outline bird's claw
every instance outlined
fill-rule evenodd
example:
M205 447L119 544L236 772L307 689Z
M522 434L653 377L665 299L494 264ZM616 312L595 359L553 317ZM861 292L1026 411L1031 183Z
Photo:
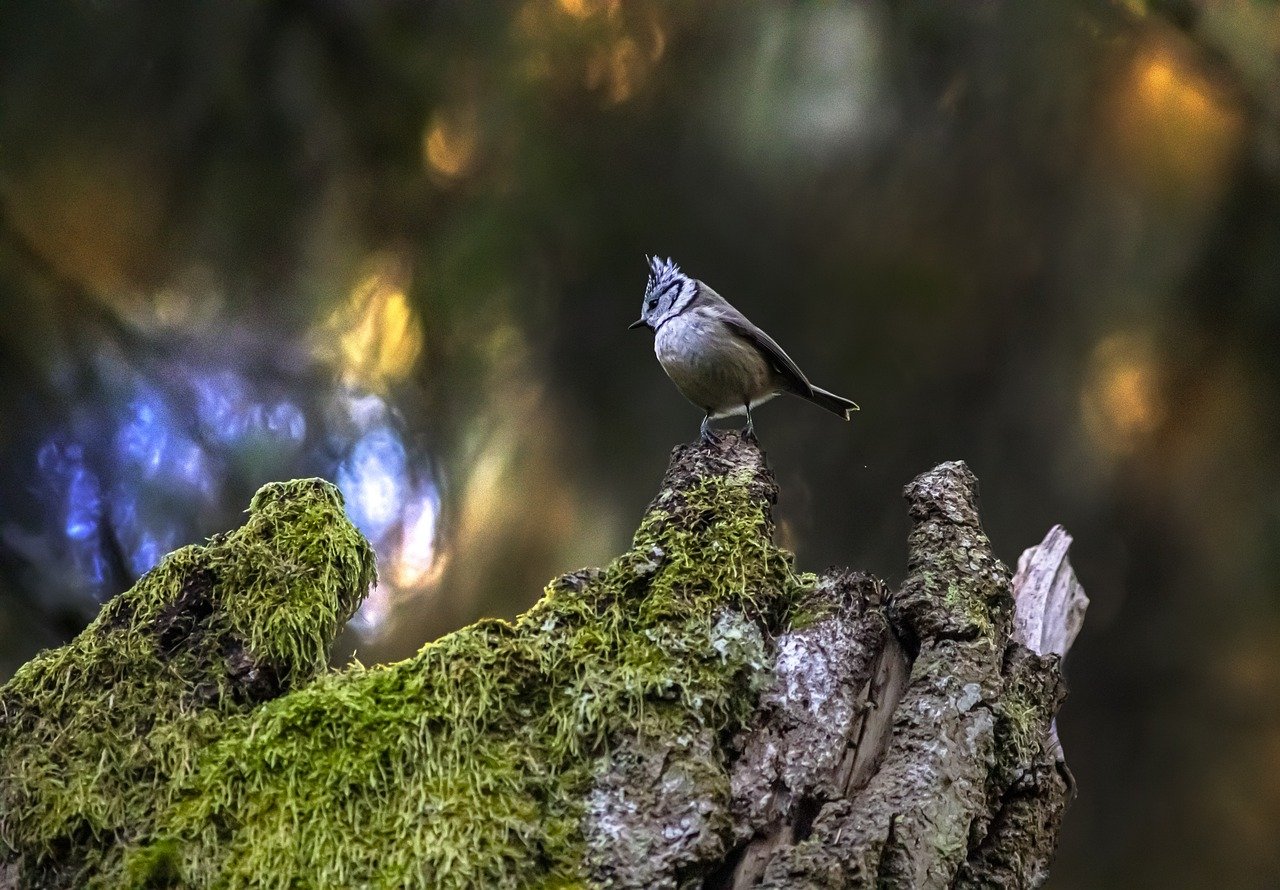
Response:
M717 444L721 441L719 436L714 433L710 427L710 412L704 419L700 427L700 439L703 444Z

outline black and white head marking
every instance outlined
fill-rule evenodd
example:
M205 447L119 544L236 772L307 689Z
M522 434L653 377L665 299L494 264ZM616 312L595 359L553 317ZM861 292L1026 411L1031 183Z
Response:
M649 259L650 273L642 307L641 317L650 328L656 331L662 324L684 311L698 294L698 283L684 274L670 258L662 260L655 256Z

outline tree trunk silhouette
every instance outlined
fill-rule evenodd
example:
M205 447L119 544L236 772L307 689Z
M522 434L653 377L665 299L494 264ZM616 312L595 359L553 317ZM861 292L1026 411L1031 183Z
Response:
M1059 664L1082 623L1086 601L1066 558L1070 538L1059 527L1021 557L1016 577L996 558L978 519L975 479L963 462L944 463L906 485L912 528L907 580L897 589L856 570L803 575L772 541L773 478L756 443L727 433L719 443L679 446L629 550L607 567L566 574L517 622L484 621L426 645L416 657L383 668L324 671L326 648L367 589L373 557L341 512L336 489L311 480L269 486L256 496L245 528L171 555L65 648L38 655L0 693L0 886L763 887L1024 887L1044 881L1073 784L1053 725L1064 694Z

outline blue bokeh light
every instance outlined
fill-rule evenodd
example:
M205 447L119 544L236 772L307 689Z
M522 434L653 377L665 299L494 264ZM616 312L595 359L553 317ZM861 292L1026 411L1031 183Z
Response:
M407 459L404 446L397 434L387 426L374 428L360 438L337 470L337 483L344 497L348 514L359 529L377 545L400 517L406 488Z

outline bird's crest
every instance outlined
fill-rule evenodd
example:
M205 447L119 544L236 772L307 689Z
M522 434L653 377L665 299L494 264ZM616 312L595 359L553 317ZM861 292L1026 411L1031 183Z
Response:
M656 256L647 258L650 269L650 275L646 289L646 298L662 291L669 282L676 279L682 279L686 277L676 263L670 257L664 260Z

